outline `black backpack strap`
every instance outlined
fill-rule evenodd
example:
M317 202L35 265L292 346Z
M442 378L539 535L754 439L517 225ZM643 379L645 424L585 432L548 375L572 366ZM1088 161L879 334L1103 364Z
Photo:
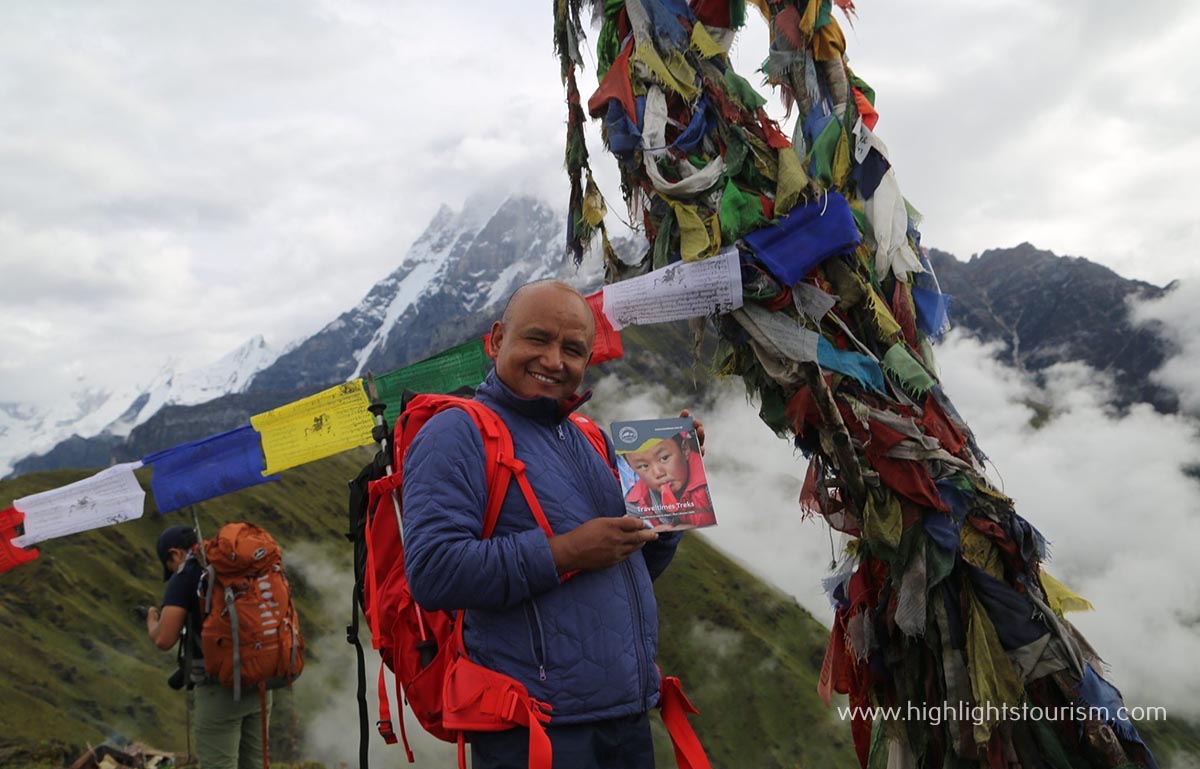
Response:
M346 641L354 646L356 659L356 695L360 724L359 767L369 769L368 754L370 735L366 682L365 655L359 636L359 613L362 605L366 563L365 527L369 504L368 486L370 481L382 475L380 460L386 460L381 451L370 464L365 465L356 478L349 483L348 518L348 530L345 536L354 545L354 583L352 588L350 624L346 626Z

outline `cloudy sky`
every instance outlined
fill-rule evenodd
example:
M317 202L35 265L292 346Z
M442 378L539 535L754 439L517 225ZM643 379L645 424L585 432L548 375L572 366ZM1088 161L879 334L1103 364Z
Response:
M277 347L319 329L393 269L440 203L457 206L475 192L533 191L560 205L566 196L561 157L564 111L546 3L438 3L299 0L192 5L120 0L107 3L5 3L0 9L0 265L0 401L45 403L82 387L147 383L169 359L182 368L205 366L257 333ZM1106 263L1125 275L1160 283L1193 274L1200 140L1191 129L1199 107L1188 97L1200 71L1191 43L1200 35L1200 7L1185 2L1096 0L975 2L861 0L859 21L848 31L850 63L879 92L880 136L888 143L904 193L925 216L925 243L960 255L1024 242ZM766 54L765 26L754 13L734 52L737 70L749 75ZM595 142L595 165L616 203L614 165ZM580 81L585 92L596 82L591 68Z

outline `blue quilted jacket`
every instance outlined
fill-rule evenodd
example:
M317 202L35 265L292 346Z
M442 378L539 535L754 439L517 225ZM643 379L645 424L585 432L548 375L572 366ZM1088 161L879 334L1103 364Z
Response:
M658 624L656 603L651 584L673 557L679 535L664 535L615 567L583 572L560 584L546 536L536 523L515 482L508 489L493 539L480 539L486 496L483 443L475 423L463 412L454 408L433 417L416 436L405 459L403 497L406 572L414 598L427 610L466 609L464 631L468 652L474 661L520 680L535 698L552 704L552 723L563 724L593 721L644 712L657 704L660 679L655 664ZM511 430L517 457L526 463L528 477L554 532L562 534L597 516L619 517L626 511L619 485L608 465L552 398L521 399L500 382L493 371L477 391L476 398L496 411Z

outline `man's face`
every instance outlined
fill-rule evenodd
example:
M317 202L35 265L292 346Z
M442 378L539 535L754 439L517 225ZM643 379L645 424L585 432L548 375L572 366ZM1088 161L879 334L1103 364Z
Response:
M492 346L496 359L496 370L500 380L519 396L529 398L541 396L562 400L575 393L582 382L585 370L591 357L594 338L594 321L586 301L576 293L557 284L547 283L528 286L511 300L505 319L494 323L492 331Z
M653 488L658 489L665 485L669 485L674 493L678 494L682 492L688 482L689 472L687 453L673 440L665 440L649 448L627 453L625 458L641 480Z
M172 572L176 572L185 561L187 554L185 550L177 548L173 548L168 551L168 556L164 565Z

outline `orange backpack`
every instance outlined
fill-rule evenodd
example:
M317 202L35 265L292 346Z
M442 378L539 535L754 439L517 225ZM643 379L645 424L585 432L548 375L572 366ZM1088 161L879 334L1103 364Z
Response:
M283 569L281 550L269 533L249 523L236 522L224 525L214 538L203 543L208 575L204 622L200 635L206 673L234 692L234 699L240 699L242 687L265 689L287 686L299 676L303 668L303 642L289 585Z
M553 751L544 727L550 720L550 706L533 698L519 681L470 661L464 644L460 612L425 611L412 599L405 574L398 491L403 483L403 459L416 433L435 414L452 407L465 411L480 429L486 456L488 504L483 516L483 538L492 536L508 486L516 482L536 521L549 538L554 534L525 474L525 464L516 458L510 432L497 413L476 400L444 395L418 395L405 404L397 421L392 447L386 445L386 424L376 428L383 450L351 485L349 539L355 543L356 608L361 606L371 629L371 640L421 726L438 739L457 743L459 766L465 769L465 731L501 731L519 726L529 728L529 769L551 769ZM709 762L685 714L697 712L681 691L678 678L663 677L659 704L681 769L709 769ZM390 745L398 742L392 728L384 667L379 671L379 732ZM599 427L587 417L573 413L570 419L607 462L607 443ZM365 729L360 747L360 767L367 767L364 658L359 648L359 711ZM414 763L401 712L400 730L409 763ZM357 646L357 613L356 609L347 639ZM382 403L371 407L382 422Z

